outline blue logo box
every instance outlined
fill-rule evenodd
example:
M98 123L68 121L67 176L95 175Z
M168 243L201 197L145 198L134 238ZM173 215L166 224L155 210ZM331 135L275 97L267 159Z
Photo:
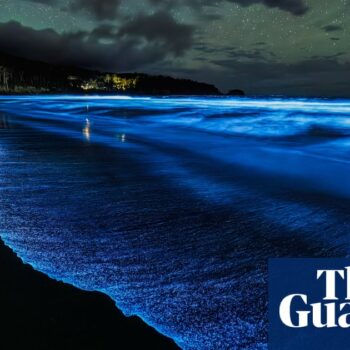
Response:
M350 350L350 259L269 259L269 350Z

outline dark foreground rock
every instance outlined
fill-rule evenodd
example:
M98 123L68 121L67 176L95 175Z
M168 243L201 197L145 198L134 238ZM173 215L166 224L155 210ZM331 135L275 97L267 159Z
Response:
M127 318L116 308L114 302L105 295L95 292L85 292L66 284L55 281L25 264L7 247L0 241L0 321L1 325L0 342L2 349L69 350L91 349L95 350L114 349L149 349L156 350L179 349L173 341L161 335L136 317Z

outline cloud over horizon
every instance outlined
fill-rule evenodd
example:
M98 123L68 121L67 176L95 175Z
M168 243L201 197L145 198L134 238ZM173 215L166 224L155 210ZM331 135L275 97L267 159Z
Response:
M226 2L235 3L245 7L257 4L261 4L270 8L277 8L297 16L305 14L309 9L304 0L148 0L150 6L166 9L178 7L191 7L199 11L205 6L214 6L218 7L222 3ZM68 6L64 7L64 9L76 12L84 12L89 14L99 20L111 20L117 17L118 15L119 8L123 0L70 0ZM61 6L59 0L23 0L26 1Z
M191 26L177 23L172 17L157 13L150 16L144 16L126 24L119 29L111 25L102 25L89 32L85 31L61 34L52 29L37 30L24 26L14 20L6 23L0 23L0 44L1 50L7 53L35 60L58 64L73 65L86 68L104 70L114 70L118 71L125 70L140 69L149 64L154 64L161 61L170 56L181 56L191 47L193 31ZM137 26L141 23L146 23L150 24L146 31L139 31ZM156 26L160 23L165 27L169 27L168 31L157 31Z

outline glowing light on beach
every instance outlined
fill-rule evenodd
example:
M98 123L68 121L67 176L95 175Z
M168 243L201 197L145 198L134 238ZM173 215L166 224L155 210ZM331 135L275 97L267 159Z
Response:
M91 137L91 124L88 118L86 119L86 123L82 131L85 138L88 142L90 141Z
M126 141L126 134L122 133L123 134L119 134L118 133L117 138L120 142L125 143Z

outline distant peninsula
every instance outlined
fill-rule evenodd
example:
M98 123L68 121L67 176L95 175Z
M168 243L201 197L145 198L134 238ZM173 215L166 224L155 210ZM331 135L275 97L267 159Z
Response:
M116 94L153 95L221 95L221 92L213 85L202 83L187 79L178 79L167 76L157 75L151 75L140 73L106 73L73 67L54 65L30 60L0 53L0 94L48 94L52 93L85 94L95 93Z

